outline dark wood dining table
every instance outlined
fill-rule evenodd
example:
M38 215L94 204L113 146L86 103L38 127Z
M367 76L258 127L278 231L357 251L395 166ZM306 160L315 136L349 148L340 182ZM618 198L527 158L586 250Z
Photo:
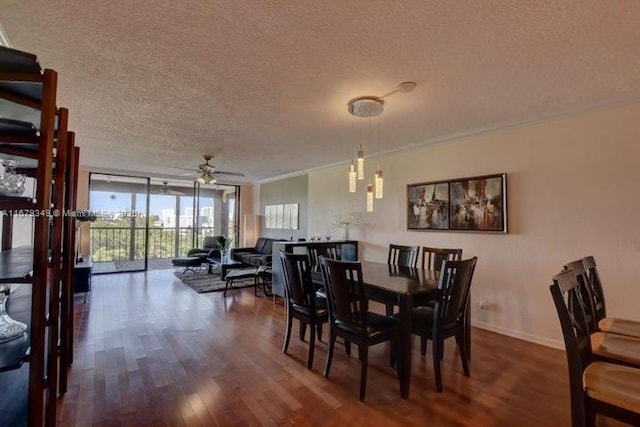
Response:
M400 346L397 363L398 374L402 399L407 399L409 395L411 372L411 309L415 306L424 304L436 296L439 272L414 268L395 266L377 262L362 261L363 282L370 292L370 299L384 303L389 302L398 305L399 309L398 317L401 324L401 331Z

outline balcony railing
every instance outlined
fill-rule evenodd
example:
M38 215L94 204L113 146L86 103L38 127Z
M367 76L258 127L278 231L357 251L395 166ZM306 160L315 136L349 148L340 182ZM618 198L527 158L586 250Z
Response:
M91 253L93 262L134 261L145 260L145 227L91 227ZM148 259L176 258L187 255L188 250L198 246L197 242L194 247L193 241L194 229L190 227L168 228L149 228L149 244ZM197 229L198 240L202 241L204 237L215 235L214 227L201 227Z

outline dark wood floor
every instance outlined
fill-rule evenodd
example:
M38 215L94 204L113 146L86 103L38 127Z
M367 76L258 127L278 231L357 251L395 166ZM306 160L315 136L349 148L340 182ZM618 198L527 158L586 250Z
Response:
M388 366L388 346L384 344L371 348L366 402L358 402L359 363L356 350L349 359L342 349L335 354L330 379L321 376L327 344L319 343L313 371L306 370L307 344L298 340L296 323L288 356L281 352L284 327L284 308L270 298L254 297L252 289L233 291L224 298L221 293L197 294L174 277L170 270L141 273L94 276L93 289L85 302L76 296L76 332L75 359L70 375L69 391L60 401L59 426L157 426L361 425L500 426L570 426L566 360L563 352L477 329L473 329L473 355L470 378L464 377L454 344L447 345L443 369L444 393L435 392L430 354L425 358L419 354L419 341L414 338L413 367L410 399L400 399L397 377Z

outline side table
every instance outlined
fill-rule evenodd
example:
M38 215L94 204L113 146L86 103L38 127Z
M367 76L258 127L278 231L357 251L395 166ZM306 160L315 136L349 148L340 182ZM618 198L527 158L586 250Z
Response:
M75 263L74 270L74 293L86 293L91 291L91 285L92 263L91 258L86 258L81 261Z

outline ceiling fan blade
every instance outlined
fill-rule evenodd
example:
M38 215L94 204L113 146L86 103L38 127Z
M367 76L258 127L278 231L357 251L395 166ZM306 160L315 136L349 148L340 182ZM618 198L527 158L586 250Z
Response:
M189 171L196 171L196 169L192 168L186 168L180 167L170 166L171 168L184 170Z
M191 171L193 172L183 173L179 174L179 176L195 176L200 175L200 173L195 171Z
M233 176L243 177L246 175L243 173L239 172L235 172L225 171L215 170L214 174L226 175Z

